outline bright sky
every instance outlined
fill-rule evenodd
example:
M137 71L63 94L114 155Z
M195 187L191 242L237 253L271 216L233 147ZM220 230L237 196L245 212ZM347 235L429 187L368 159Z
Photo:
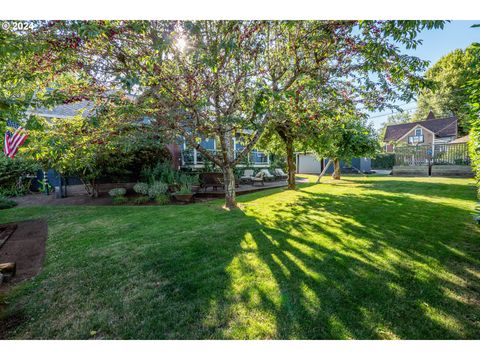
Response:
M480 24L480 20L472 21L461 21L457 20L445 24L444 29L432 30L426 30L419 34L418 38L423 40L423 44L414 50L405 50L409 54L414 55L424 60L428 60L432 64L439 60L443 56L456 49L464 49L473 42L480 42L480 28L470 28L474 24ZM371 113L371 121L377 129L385 122L391 111L385 111L381 112ZM403 109L407 110L411 113L415 111L416 102L412 102L408 104L400 104Z

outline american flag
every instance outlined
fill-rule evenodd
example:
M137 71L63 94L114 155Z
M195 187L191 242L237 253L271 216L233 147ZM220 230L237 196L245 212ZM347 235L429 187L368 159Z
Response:
M6 156L13 159L17 152L19 147L20 147L28 136L28 134L26 130L18 124L12 121L7 120L7 127L15 129L14 133L7 130L5 134L4 147L4 152Z

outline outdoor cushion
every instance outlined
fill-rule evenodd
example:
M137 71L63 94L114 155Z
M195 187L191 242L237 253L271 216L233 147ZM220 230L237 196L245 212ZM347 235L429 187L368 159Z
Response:
M252 185L254 185L256 183L261 183L263 187L264 183L265 174L261 171L254 176L250 177L251 182L252 180Z
M245 171L244 169L244 173L242 177L241 175L241 179L249 179L254 175L254 171L250 169L246 169Z
M264 174L264 178L268 180L272 180L275 179L275 176L270 173L268 169L263 169L258 173L262 173Z
M288 177L287 173L286 175L285 172L281 169L278 168L274 170L274 173L278 179L287 179Z

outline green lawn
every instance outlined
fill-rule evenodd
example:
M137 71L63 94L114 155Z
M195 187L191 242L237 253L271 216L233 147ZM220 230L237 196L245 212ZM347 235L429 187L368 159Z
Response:
M269 190L239 197L241 209L229 212L221 208L221 201L184 206L142 207L77 206L16 208L0 211L0 223L42 217L48 219L49 234L45 267L38 277L18 287L6 297L9 305L3 316L16 316L22 322L8 333L11 338L162 338L305 339L419 339L480 338L480 229L472 220L475 198L474 181L467 179L364 177L350 177L336 183L329 180L319 185L304 184L299 191Z

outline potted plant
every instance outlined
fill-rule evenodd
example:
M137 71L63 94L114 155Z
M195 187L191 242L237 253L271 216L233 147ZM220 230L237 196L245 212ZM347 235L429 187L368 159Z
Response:
M180 190L177 191L173 193L173 197L178 201L183 203L187 203L191 202L193 197L193 193L191 189L191 185L186 184L181 186Z
M183 173L182 175L181 173L178 180L180 184L180 187L186 186L190 188L191 192L194 193L198 192L198 191L200 187L198 174L187 174Z
M200 183L199 176L198 174L194 174L190 177L190 181L191 189L193 193L197 193L200 189Z

